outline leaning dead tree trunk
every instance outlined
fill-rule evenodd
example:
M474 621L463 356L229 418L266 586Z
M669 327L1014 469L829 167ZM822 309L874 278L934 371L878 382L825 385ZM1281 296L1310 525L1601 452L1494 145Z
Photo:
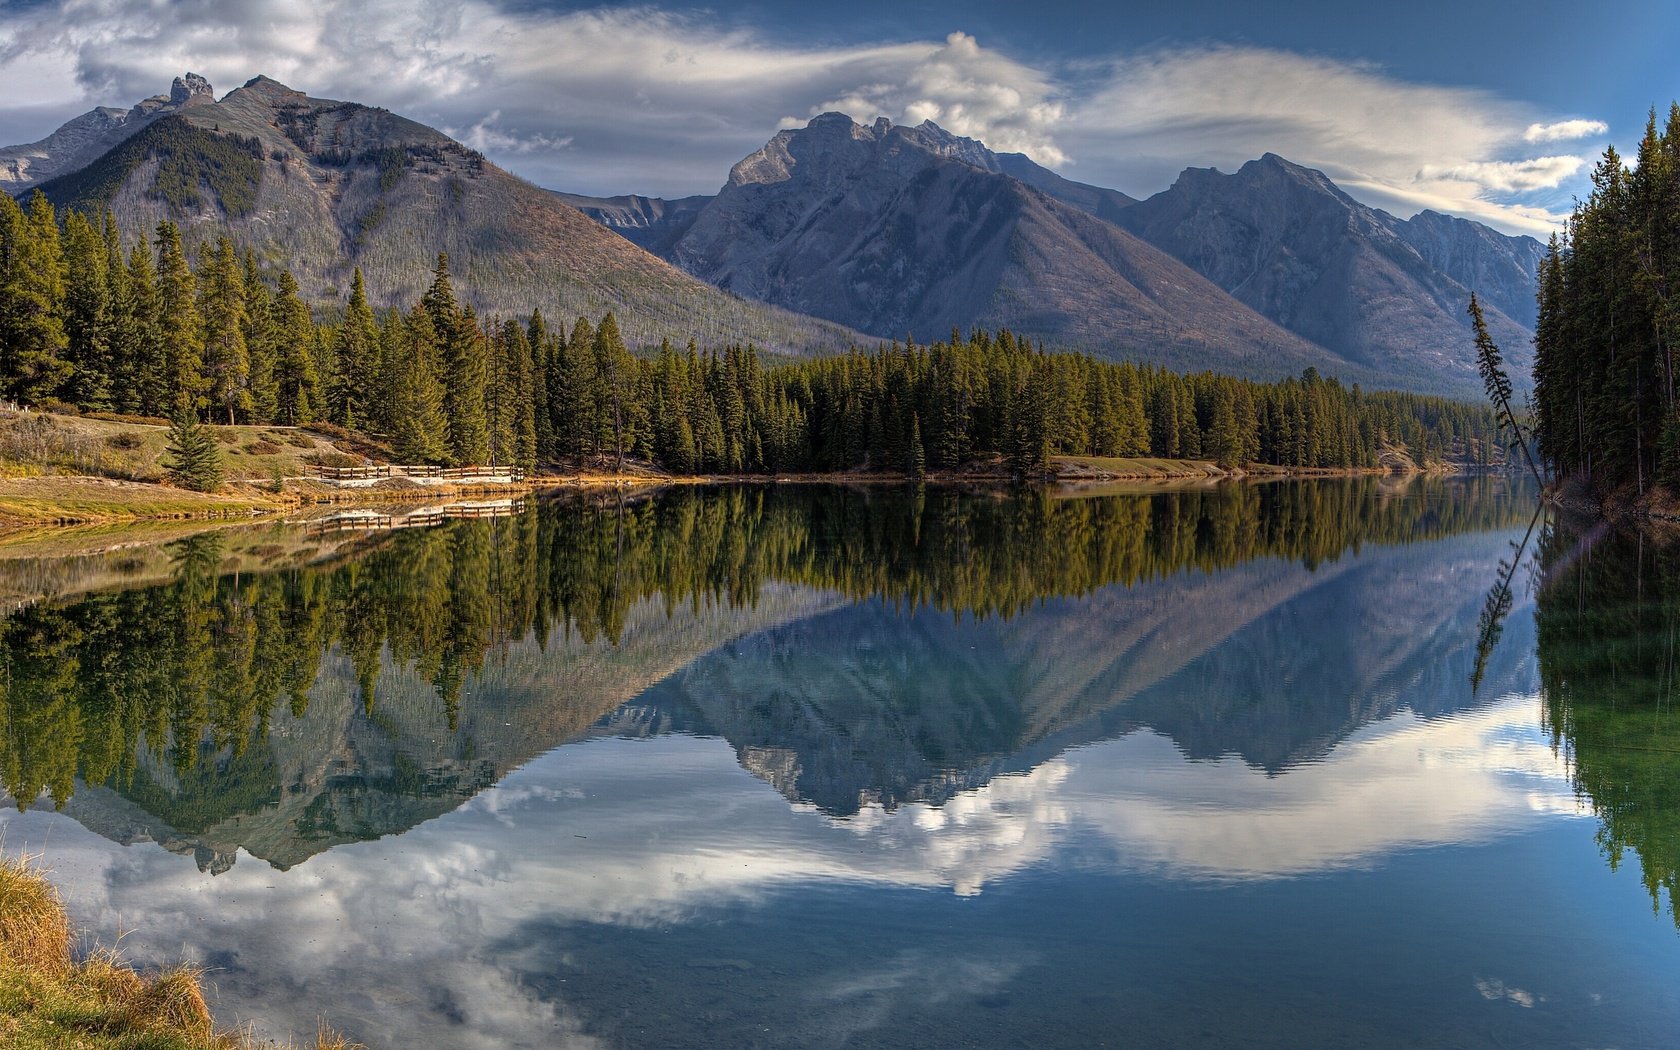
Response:
M1531 473L1539 484L1544 485L1544 480L1531 452L1528 435L1511 408L1512 384L1504 368L1501 352L1488 333L1483 313L1477 298L1472 294L1469 304L1468 311L1472 319L1477 353L1477 364L1488 395L1497 410L1500 429L1510 431L1514 438L1513 445L1520 447Z

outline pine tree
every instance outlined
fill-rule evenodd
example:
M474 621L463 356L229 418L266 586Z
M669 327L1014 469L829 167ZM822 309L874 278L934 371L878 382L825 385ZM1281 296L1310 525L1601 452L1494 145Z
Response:
M85 409L104 410L111 406L111 365L113 326L112 284L108 270L109 252L105 237L83 214L73 211L65 217L64 246L66 280L65 327L67 344L66 358L72 369L61 394L62 399Z
M219 488L222 480L221 454L217 443L209 428L198 421L193 413L184 410L177 413L169 429L164 464L167 476L172 483L195 491L212 492Z
M442 360L445 416L449 457L456 464L484 463L490 454L485 409L487 367L485 339L471 310L461 310L454 296L447 254L439 252L432 282L421 301L432 323Z
M508 321L503 325L502 341L505 363L503 371L508 391L507 399L509 451L503 462L513 462L528 471L535 468L538 456L536 379L532 345L527 340L525 329L516 322Z
M151 253L144 244L137 244L130 253L120 294L116 302L116 322L113 348L114 399L117 410L157 416L169 412L171 399L167 381L167 352L158 314L159 304Z
M276 325L274 297L263 279L254 255L248 252L243 263L244 313L244 328L248 365L249 416L253 422L268 423L277 419L279 407L279 333Z
M298 286L289 271L282 271L271 313L276 341L275 381L277 421L289 425L303 425L316 419L319 381L315 368L314 344L318 336L309 309L298 296Z
M622 471L626 453L633 443L634 433L629 401L634 392L631 380L635 364L623 342L613 313L607 312L595 333L593 350L603 398L603 423L607 428L617 469Z
M156 407L166 408L172 417L183 411L195 413L206 407L205 393L207 386L203 369L204 329L197 306L196 283L183 250L179 230L172 222L159 223L156 232L157 262L157 321L164 352L162 383L166 403Z
M216 412L224 413L229 424L249 416L252 400L247 384L250 372L246 340L247 319L245 313L246 294L239 262L231 240L225 236L220 239L214 252L202 266L199 278L198 312L203 322L204 342L202 365L208 401Z
M373 312L367 300L362 270L358 266L354 271L345 319L336 329L333 347L335 370L329 387L328 414L332 421L347 427L366 426L370 403L375 399L379 361L379 333Z
M557 397L553 405L557 442L560 454L581 459L598 456L600 448L600 405L602 393L594 346L595 338L593 326L586 317L578 317L554 375L557 380Z
M552 336L539 309L533 311L527 332L527 339L532 366L531 394L533 406L533 425L537 460L551 461L558 455L552 406L550 370L556 353Z
M444 392L439 377L439 352L430 313L424 306L416 306L401 325L394 326L393 355L387 361L386 368L392 379L392 413L390 428L395 453L400 460L410 463L436 463L448 459L447 424L443 414Z
M62 250L54 208L37 189L26 212L9 198L0 202L0 370L9 394L27 402L37 402L57 395L74 370L65 357L68 345L64 324L65 296Z

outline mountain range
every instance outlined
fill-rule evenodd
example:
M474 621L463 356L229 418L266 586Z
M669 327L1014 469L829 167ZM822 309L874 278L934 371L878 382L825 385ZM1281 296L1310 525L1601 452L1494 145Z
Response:
M1478 387L1465 308L1472 290L1484 299L1491 333L1523 375L1531 356L1537 267L1545 249L1533 238L1508 236L1476 222L1428 211L1406 221L1355 201L1321 173L1269 153L1228 176L1212 169L1187 169L1170 188L1145 200L1066 179L1020 154L999 154L931 123L899 128L882 119L867 127L832 112L779 135L736 166L718 195L670 201L643 197L564 198L595 220L715 284L883 337L941 335L951 324L1005 325L1053 344L1254 376L1272 376L1308 364L1346 379L1465 394ZM1260 329L1240 305L1269 323Z
M539 307L556 318L616 311L630 340L750 341L774 350L802 352L886 339L935 340L955 329L1007 327L1048 347L1270 379L1312 367L1347 381L1465 395L1478 389L1465 306L1472 290L1484 298L1491 332L1521 375L1529 359L1540 243L1430 211L1406 221L1356 202L1322 174L1269 153L1232 174L1192 168L1147 201L1067 179L1020 154L998 153L928 122L912 127L827 113L777 135L734 167L719 193L669 200L632 195L600 198L541 190L444 134L376 107L310 97L261 76L216 101L209 83L191 74L129 110L94 109L37 143L0 150L0 184L19 196L38 188L61 207L111 208L130 231L174 219L192 241L227 233L272 265L286 265L318 303L341 298L356 265L383 306L411 303L427 282L436 251L448 251L459 285L483 313L511 315Z

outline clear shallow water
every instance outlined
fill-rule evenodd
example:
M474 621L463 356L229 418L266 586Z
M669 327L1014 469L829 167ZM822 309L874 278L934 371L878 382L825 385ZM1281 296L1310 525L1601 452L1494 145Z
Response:
M1494 485L1420 485L1389 493L1365 481L1216 493L1017 503L943 493L684 493L632 508L545 507L515 519L377 539L315 568L233 576L250 544L176 553L175 584L35 606L11 622L8 740L29 742L44 797L1 825L7 850L43 849L78 919L138 961L198 960L211 968L218 1010L274 1031L310 1031L319 1015L375 1046L1674 1046L1680 1027L1680 942L1664 877L1678 852L1662 745L1671 715L1630 684L1629 668L1657 666L1663 625L1658 567L1635 566L1643 594L1585 623L1624 591L1615 543L1574 558L1572 536L1544 536L1551 591L1520 588L1474 695L1469 686L1486 592L1529 523L1522 499ZM163 665L177 686L202 652L206 685L166 697L168 737L89 682L129 686ZM1595 655L1618 637L1615 687L1594 688ZM164 608L186 625L123 649ZM435 635L415 594L446 593ZM69 680L26 655L51 651L76 665ZM15 794L31 775L17 757L6 772ZM1635 740L1644 766L1614 767Z

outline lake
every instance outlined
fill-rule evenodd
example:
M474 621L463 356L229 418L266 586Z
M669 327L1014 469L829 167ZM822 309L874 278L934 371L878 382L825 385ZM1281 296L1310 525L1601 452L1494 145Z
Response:
M0 718L3 849L39 852L87 935L143 965L202 964L219 1022L251 1021L266 1035L312 1034L319 1018L376 1047L1672 1047L1680 1043L1680 714L1671 702L1680 619L1680 549L1534 517L1533 492L1503 479L1360 479L1015 494L938 489L753 486L528 501L471 521L337 520L245 527L127 546L81 536L0 557L5 689Z

